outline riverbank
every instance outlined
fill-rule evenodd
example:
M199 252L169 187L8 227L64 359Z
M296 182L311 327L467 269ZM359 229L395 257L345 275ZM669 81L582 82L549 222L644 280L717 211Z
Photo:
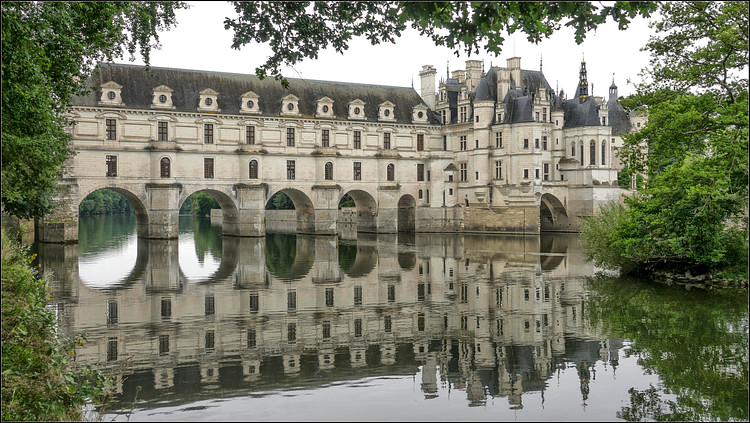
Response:
M54 312L46 307L51 297L46 282L39 277L31 265L33 258L28 256L27 249L19 246L16 241L7 236L3 227L2 238L2 421L80 421L84 419L83 408L88 398L98 398L105 393L104 378L94 371L83 374L71 371L67 366L75 352L74 345L82 340L72 341L64 339L58 334Z

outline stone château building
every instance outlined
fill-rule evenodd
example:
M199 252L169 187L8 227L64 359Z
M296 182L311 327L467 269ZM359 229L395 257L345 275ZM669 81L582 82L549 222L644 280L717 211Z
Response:
M207 190L223 208L223 232L228 235L253 236L265 234L266 202L278 192L285 192L296 205L296 232L336 234L340 222L351 220L359 231L378 232L494 232L537 233L541 230L576 231L580 226L579 217L591 215L603 202L619 200L617 149L623 144L620 135L640 126L645 118L629 116L617 102L617 87L612 83L608 99L589 96L585 63L581 62L580 80L573 99L552 89L541 71L522 70L520 57L508 58L506 67L492 67L485 73L479 60L466 60L466 70L457 70L436 85L436 69L425 65L421 72L421 95L411 88L298 79L290 79L288 90L272 79L262 80L250 75L114 64L101 65L89 81L90 93L73 99L72 157L63 173L61 204L54 216L40 222L42 241L65 242L77 239L77 206L89 193L102 188L114 189L127 197L137 210L139 235L148 238L176 238L179 207L190 194ZM355 211L340 212L339 200L347 194L356 201Z

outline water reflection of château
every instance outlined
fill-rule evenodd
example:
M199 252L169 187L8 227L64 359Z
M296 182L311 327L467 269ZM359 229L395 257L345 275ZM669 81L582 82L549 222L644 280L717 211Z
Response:
M545 390L547 381L558 369L575 366L580 377L584 405L597 360L616 366L620 342L604 339L584 321L585 296L583 276L593 273L592 264L584 262L580 254L568 254L568 244L579 242L575 234L525 237L421 234L411 235L361 235L355 240L315 236L270 235L264 238L223 238L221 265L211 277L201 281L189 281L181 271L177 255L177 240L139 240L135 267L119 286L94 289L79 281L76 246L44 244L40 253L42 270L53 273L54 296L66 333L87 332L87 342L77 350L76 364L93 364L116 376L123 401L132 401L137 385L142 386L137 398L184 401L184 394L222 387L220 396L245 395L248 389L269 389L293 386L316 386L342 380L382 375L414 375L421 369L421 388L426 398L438 396L438 384L465 391L470 405L484 404L488 396L507 397L512 407L522 407L521 393ZM296 246L283 257L268 257L279 252L266 243L280 241Z

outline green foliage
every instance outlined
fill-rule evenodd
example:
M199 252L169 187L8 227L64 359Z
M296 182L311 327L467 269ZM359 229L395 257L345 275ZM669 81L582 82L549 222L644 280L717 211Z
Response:
M105 189L95 191L88 195L79 205L79 211L80 215L122 214L123 213L133 213L134 209L130 202L122 195L112 190Z
M284 279L287 278L294 265L296 257L296 235L272 233L266 234L265 254L266 260L266 266L271 274L278 278Z
M289 196L283 192L279 191L269 200L266 206L266 209L271 210L294 210L295 207L293 202Z
M602 214L583 225L587 255L596 262L630 270L718 271L746 266L748 247L747 205L748 193L748 22L747 5L734 2L670 2L660 5L663 20L653 25L663 37L652 37L646 47L652 54L652 81L639 85L637 94L622 101L630 109L648 110L648 122L639 132L623 136L625 145L620 155L629 171L647 174L645 184L633 197L626 200L627 208L619 211L604 209ZM607 231L614 231L607 235L607 244L597 239Z
M196 217L192 219L192 232L194 236L194 240L196 255L200 263L204 263L206 253L209 253L219 261L222 257L222 240L221 225L211 225L211 220L207 218Z
M88 398L99 403L111 388L111 382L87 366L81 373L72 371L68 366L75 353L76 344L81 346L85 339L73 341L65 339L57 332L54 313L46 307L50 298L46 282L38 277L35 270L29 266L32 261L25 250L10 241L3 230L2 237L2 421L32 420L37 421L82 420L82 408Z
M693 292L642 282L598 276L587 282L586 318L593 327L597 327L610 337L628 339L631 343L626 355L638 357L638 363L646 372L660 375L660 389L630 390L631 402L617 413L617 418L629 421L748 421L748 305L746 293L733 292ZM671 400L667 394L674 394L677 400Z
M180 213L185 214L189 213L198 216L210 216L211 209L217 209L221 208L218 202L209 194L207 192L199 191L188 197L180 208Z
M518 32L526 34L529 41L537 43L565 25L575 29L575 41L580 44L588 33L611 17L623 29L627 27L631 19L639 15L648 17L656 8L656 2L617 2L606 6L589 2L331 2L323 1L284 2L272 1L250 2L232 1L238 17L225 19L225 29L232 29L234 34L232 47L236 49L253 42L269 43L273 52L266 62L255 70L261 79L270 74L284 85L289 86L279 69L283 65L293 65L307 58L316 59L320 50L330 47L343 54L353 37L363 36L374 45L384 42L393 42L410 26L424 36L430 37L437 46L444 46L454 50L458 56L461 50L469 54L478 54L481 49L499 56L506 36Z
M2 204L5 211L19 218L41 217L55 208L53 196L57 188L57 181L63 173L64 164L71 153L68 144L70 136L65 130L71 123L67 114L71 96L81 93L84 88L83 84L98 62L122 57L123 47L132 55L138 50L148 64L150 48L158 47L158 31L167 29L175 23L174 10L186 7L183 2L2 2Z
M341 199L338 206L339 209L347 207L355 207L356 205L354 201L349 194L345 194Z

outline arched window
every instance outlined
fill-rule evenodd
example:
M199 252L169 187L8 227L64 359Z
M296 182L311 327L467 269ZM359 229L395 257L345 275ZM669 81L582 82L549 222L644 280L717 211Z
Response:
M249 163L249 179L257 179L258 177L258 164L257 160L252 159Z
M387 167L387 180L390 181L394 181L395 177L395 168L393 164L389 164Z
M333 180L333 163L331 162L326 162L324 170L325 170L324 175L325 180Z
M166 157L165 157L161 159L160 164L160 171L161 177L165 178L169 178L170 176L171 169L170 168L170 159Z
M596 145L594 140L591 140L590 145L590 165L595 165L596 151Z
M575 144L573 141L571 149L571 156L574 157L575 157Z
M606 141L602 141L601 154L601 165L605 165L606 163Z

